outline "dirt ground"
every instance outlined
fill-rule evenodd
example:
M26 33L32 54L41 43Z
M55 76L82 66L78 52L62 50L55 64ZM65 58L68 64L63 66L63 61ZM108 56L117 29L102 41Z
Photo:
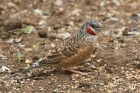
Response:
M140 0L0 0L0 93L140 93ZM11 78L5 81L5 78L16 73L16 74L20 74L22 71L35 62L40 58L42 58L46 55L48 50L59 45L63 40L65 38L59 35L67 36L68 34L72 35L76 32L83 22L84 22L88 19L95 19L102 23L104 27L103 31L97 34L98 38L98 45L97 49L86 62L83 63L78 70L85 72L90 72L90 75L84 76L73 73L68 72L58 68L52 67L48 67L35 69L27 73L24 79L19 81L17 76ZM32 32L30 33L20 32L25 30L27 26L30 26ZM20 53L21 58L20 62L16 54Z

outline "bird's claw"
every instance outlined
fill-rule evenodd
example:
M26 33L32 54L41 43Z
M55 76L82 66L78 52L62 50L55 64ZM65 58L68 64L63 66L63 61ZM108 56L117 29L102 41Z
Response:
M91 73L89 72L87 73L78 71L74 69L68 69L68 71L75 73L82 75L89 75Z

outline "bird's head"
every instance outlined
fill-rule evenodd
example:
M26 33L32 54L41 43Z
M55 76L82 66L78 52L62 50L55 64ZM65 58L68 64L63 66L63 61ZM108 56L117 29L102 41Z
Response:
M78 33L79 33L80 36L86 39L89 39L92 38L90 39L94 38L94 37L99 30L103 29L103 26L99 21L90 19L91 20L87 20L81 27Z

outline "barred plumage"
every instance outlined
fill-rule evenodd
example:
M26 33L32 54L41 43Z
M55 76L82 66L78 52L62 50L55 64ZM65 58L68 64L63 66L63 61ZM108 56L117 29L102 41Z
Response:
M50 50L48 54L42 61L38 62L37 62L31 67L23 71L22 73L24 73L34 68L45 66L59 66L64 67L69 70L74 66L79 64L85 61L93 52L96 48L96 42L95 37L96 31L104 27L98 21L94 20L87 20L81 27L73 36L66 39L62 43L62 44L54 49ZM70 70L73 72L78 72L76 71ZM90 31L87 30L88 27ZM91 34L91 30L93 34L95 35Z

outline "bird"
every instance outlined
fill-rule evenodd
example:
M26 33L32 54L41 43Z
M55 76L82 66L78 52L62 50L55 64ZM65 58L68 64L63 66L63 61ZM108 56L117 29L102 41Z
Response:
M65 68L67 70L71 72L76 73L82 75L87 75L90 73L81 72L75 69L76 66L79 65L84 62L89 58L96 48L96 42L97 44L96 36L97 32L103 29L103 25L98 21L93 19L88 19L90 20L85 21L81 26L76 33L69 37L63 40L61 44L56 47L48 51L46 56L41 60L36 62L30 67L22 71L22 75L23 74L30 70L37 68L48 67L52 66Z

